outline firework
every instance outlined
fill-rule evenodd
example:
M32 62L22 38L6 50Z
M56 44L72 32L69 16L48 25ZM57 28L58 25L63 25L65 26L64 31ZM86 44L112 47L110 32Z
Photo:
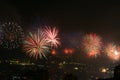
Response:
M52 55L56 55L57 53L57 52L54 48L51 52Z
M66 54L73 54L74 53L74 49L72 48L66 48L62 51Z
M94 32L93 34L87 34L84 38L83 36L82 44L82 48L85 52L86 53L90 56L95 56L96 57L99 53L100 55L101 44L102 46L101 37L97 36Z
M65 54L69 54L69 50L66 48L63 50Z
M5 23L1 25L0 26L0 30L1 28L0 33L1 31L2 35L0 35L2 43L1 44L2 47L10 49L17 48L20 46L23 40L24 34L22 29L21 26L20 27L17 23L11 22L7 22L9 23Z
M58 36L58 29L56 27L52 28L51 27L47 27L44 29L45 35L46 33L47 38L46 38L50 44L51 47L56 46L54 47L58 47L58 45L60 45L59 39Z
M112 43L108 44L105 48L105 52L106 52L108 57L113 60L119 60L120 56L120 48Z
M73 54L74 53L74 49L70 48L69 50L69 54Z
M24 51L30 55L30 57L35 57L36 59L44 57L45 58L46 58L46 54L49 52L48 41L47 41L45 36L42 31L38 30L37 33L34 34L30 33L29 36L28 35L24 42L23 45L24 43L23 47Z

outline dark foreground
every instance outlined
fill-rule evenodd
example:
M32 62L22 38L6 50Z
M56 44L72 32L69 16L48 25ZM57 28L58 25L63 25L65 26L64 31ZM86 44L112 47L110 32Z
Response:
M50 78L50 71L48 71L47 67L43 67L34 65L21 65L23 66L17 65L13 65L15 64L11 65L6 63L2 63L1 65L0 63L0 80L54 80ZM120 80L120 65L119 65L115 67L114 72L114 76L113 78L105 79L97 79L100 80ZM73 73L66 73L62 78L61 80L78 80L77 76L72 74Z

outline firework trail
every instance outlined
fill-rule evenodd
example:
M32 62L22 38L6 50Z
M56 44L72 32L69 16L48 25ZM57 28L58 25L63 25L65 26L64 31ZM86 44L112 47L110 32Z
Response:
M46 38L46 37L42 31L38 30L37 33L34 34L30 33L29 36L28 35L24 42L23 45L24 43L23 47L24 51L30 55L30 57L35 57L36 59L44 57L45 59L46 57L46 55L49 51L48 42Z
M93 33L91 34L87 34L87 35L83 37L82 44L82 48L84 52L85 50L85 54L86 53L90 56L95 56L96 57L99 53L100 55L100 52L102 44L101 37L100 38L97 34Z
M58 47L58 45L60 45L59 39L58 36L58 32L59 32L57 28L56 27L52 28L50 27L46 27L44 30L45 34L47 38L46 38L50 44L51 47L55 46L53 47Z

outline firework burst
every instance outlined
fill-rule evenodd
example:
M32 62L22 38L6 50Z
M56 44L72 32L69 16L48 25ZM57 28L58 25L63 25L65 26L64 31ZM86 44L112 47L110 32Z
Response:
M51 47L55 46L53 47L58 47L58 45L60 45L59 39L58 36L58 32L59 32L57 28L56 27L52 28L50 27L46 27L44 30L45 34L47 38L46 38L50 44Z
M17 23L11 22L7 22L1 25L0 26L0 33L2 33L0 36L2 42L1 45L2 47L10 49L17 48L20 46L23 40L24 36L23 29L22 31L21 25L20 27Z
M97 36L94 32L94 34L87 34L84 38L83 36L82 45L83 43L82 48L85 52L86 53L90 56L95 56L96 57L99 53L100 55L101 44L102 46L101 37Z
M120 47L117 46L112 43L108 44L105 48L105 52L106 52L108 57L113 60L119 60L120 56Z
M43 32L39 30L38 29L37 33L34 34L30 33L29 36L28 35L24 42L23 45L24 43L23 47L24 51L30 55L30 57L35 57L37 60L40 56L41 59L42 57L46 58L46 53L48 53L49 52L48 41L47 41L45 36Z

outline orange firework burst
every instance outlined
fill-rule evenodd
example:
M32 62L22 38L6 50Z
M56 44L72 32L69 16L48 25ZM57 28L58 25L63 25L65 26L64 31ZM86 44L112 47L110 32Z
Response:
M87 34L87 35L83 37L82 43L82 45L83 43L82 48L85 52L86 53L90 56L95 56L96 57L99 53L100 55L101 45L102 45L101 36L100 38L97 34L93 33L94 34Z
M106 52L108 57L113 60L119 60L120 56L120 47L117 46L111 43L109 44L105 47L105 52Z
M56 55L57 53L57 52L54 48L51 52L52 55Z
M66 48L62 51L66 54L73 54L74 53L74 49L72 48Z

